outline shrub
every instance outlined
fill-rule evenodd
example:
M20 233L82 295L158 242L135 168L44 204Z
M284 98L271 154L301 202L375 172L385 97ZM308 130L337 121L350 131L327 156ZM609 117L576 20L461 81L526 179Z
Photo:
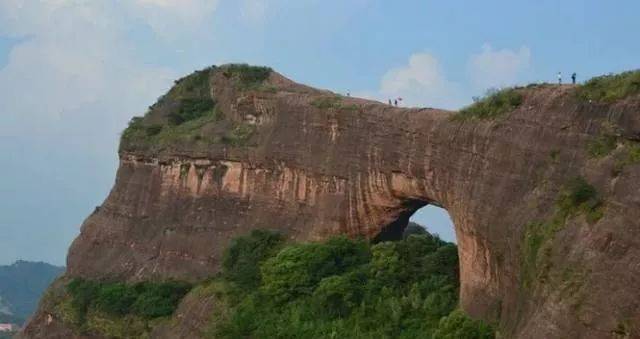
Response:
M582 177L574 177L563 186L556 199L554 214L551 219L544 222L532 222L526 225L521 250L521 284L528 289L534 282L533 278L544 279L549 268L549 259L552 249L552 243L556 233L564 227L566 220L579 214L584 214L588 223L595 223L603 217L603 204L595 187L590 184Z
M413 222L409 222L407 226L404 230L402 235L403 239L407 238L411 235L424 235L428 234L428 233L424 227L418 224Z
M608 103L623 99L635 94L640 93L640 71L631 71L613 75L606 75L593 78L577 89L577 95L580 99L584 100Z
M122 283L112 283L91 281L77 278L71 281L67 286L67 291L71 298L71 306L74 313L74 319L78 319L80 327L86 320L87 314L91 310L113 316L122 317L130 314L150 319L171 315L184 295L191 289L191 285L181 282L146 282L130 285Z
M132 305L131 311L135 314L147 318L155 318L159 317L170 316L177 307L180 301L191 289L191 285L183 282L172 282L156 283L147 282L134 285L134 288L137 293L135 301Z
M172 112L168 116L168 120L171 125L179 125L185 122L197 119L209 114L216 104L211 98L190 98L188 99L182 99L177 110Z
M286 247L275 256L267 260L262 266L263 290L281 303L302 295L310 295L318 282L325 277L346 272L350 268L357 266L367 261L369 256L366 245L362 241L353 242L343 237L331 239L324 244L311 243L307 244L299 244Z
M557 207L558 217L564 218L572 216L581 211L586 213L588 218L591 217L597 217L599 209L601 208L602 202L598 195L597 190L582 177L575 177L566 184L561 192L557 201ZM591 221L597 221L598 218Z
M483 98L475 100L473 104L460 110L460 112L455 115L454 118L463 120L468 119L492 119L498 117L515 109L521 105L523 101L523 97L518 89L510 88L500 90L493 90L488 92Z
M433 339L458 339L462 338L469 339L491 339L496 337L491 327L479 321L475 321L467 317L460 311L454 311L449 315L441 319L437 329L433 335Z
M244 123L240 123L235 126L231 131L226 134L221 138L221 142L228 145L237 146L241 146L246 144L256 130L256 126Z
M97 291L95 300L93 301L95 308L112 315L122 316L130 313L131 306L136 302L137 294L134 288L123 283L115 283L113 284L108 284L100 286Z
M313 302L318 309L318 315L330 318L346 317L358 306L359 306L364 294L363 288L366 282L366 276L361 272L356 271L345 275L335 275L322 279L318 284L313 293Z
M627 141L623 143L624 147L621 153L616 155L616 159L614 167L614 174L616 175L620 173L623 169L626 166L635 164L640 163L640 143L632 141Z
M311 105L317 108L322 109L330 109L332 108L337 109L341 107L341 103L342 99L340 96L335 95L333 96L325 96L314 99L311 103Z
M595 158L600 158L610 154L616 148L617 144L617 137L608 134L599 136L594 139L590 140L587 145L587 150L590 157Z
M284 241L283 237L279 233L263 230L254 230L247 236L237 238L233 240L223 256L223 268L225 276L242 288L249 289L258 287L261 279L260 274L260 264L267 258L275 254Z
M146 127L146 135L150 137L158 134L162 131L163 127L163 126L158 124L154 124Z
M242 87L247 88L251 88L256 87L260 85L265 81L266 81L272 72L272 69L268 67L255 66L251 66L246 64L230 64L221 67L223 70L225 76L230 78L233 77L237 77Z
M228 316L217 317L216 327L212 336L218 338L254 337L261 338L430 338L439 325L440 318L450 314L458 304L458 279L457 274L458 264L456 247L428 234L411 236L398 242L383 242L372 246L364 241L356 241L341 237L322 242L287 245L262 263L258 288L239 288L232 298L227 298L229 305ZM465 325L465 333L471 333L471 325L480 324L469 320L456 323ZM236 251L253 253L255 246L236 246ZM225 269L221 278L231 280Z
M204 120L215 115L215 101L211 98L210 75L214 67L210 67L195 72L185 77L175 81L175 85L153 105L149 107L149 110L144 117L133 117L122 135L120 149L132 146L139 146L157 145L169 140L174 141L184 136L183 140L188 140L194 136L190 134L194 128L186 128L182 129L176 128L191 122ZM162 124L151 124L151 121L162 119L166 117L166 122Z

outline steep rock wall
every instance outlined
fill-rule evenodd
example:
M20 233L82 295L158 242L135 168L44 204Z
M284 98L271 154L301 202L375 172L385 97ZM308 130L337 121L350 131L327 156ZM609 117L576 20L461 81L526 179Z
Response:
M638 331L640 294L640 166L632 164L617 172L613 158L590 159L585 149L612 124L626 141L640 136L640 101L637 97L606 105L577 100L571 87L546 86L522 90L525 102L512 112L495 120L454 120L454 113L435 109L406 109L350 97L335 99L334 94L300 85L272 72L267 90L243 89L222 72L212 71L209 78L210 92L226 121L251 126L254 132L243 144L176 142L161 148L135 143L122 146L116 183L104 204L88 217L69 252L67 276L132 281L172 278L199 281L219 271L222 253L230 239L256 228L280 229L292 240L318 240L337 234L374 238L382 232L397 232L398 222L428 203L445 207L453 219L459 247L462 307L471 315L499 324L505 335L521 338L607 337ZM558 193L569 178L580 175L595 186L605 202L603 218L591 225L583 216L574 217L552 238L547 279L523 288L523 244L528 223L550 219ZM46 311L42 310L29 327L37 328Z

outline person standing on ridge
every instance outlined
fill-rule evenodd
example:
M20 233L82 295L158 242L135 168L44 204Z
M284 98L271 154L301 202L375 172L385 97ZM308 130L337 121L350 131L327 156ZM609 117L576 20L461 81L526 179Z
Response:
M558 72L557 76L558 78L558 84L561 85L562 83L562 76L561 72Z
M576 83L576 80L577 74L574 72L571 77L572 78L572 82L575 86Z
M398 104L398 100L396 98L394 101L394 104L397 108Z

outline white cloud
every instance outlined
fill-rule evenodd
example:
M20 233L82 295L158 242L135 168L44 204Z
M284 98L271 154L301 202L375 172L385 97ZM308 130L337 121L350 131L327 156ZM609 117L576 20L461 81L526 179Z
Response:
M403 98L403 106L412 106L432 107L448 109L458 109L471 102L470 97L491 88L513 85L529 70L531 62L531 52L529 48L524 46L517 50L504 49L496 50L486 43L482 48L482 52L470 56L467 65L467 72L470 82L466 85L451 80L443 70L437 58L428 53L416 53L411 55L406 65L394 68L386 72L381 81L379 91L365 91L355 92L356 96L372 99L376 99L383 102L399 97Z
M44 133L55 129L53 124L80 115L99 117L108 116L120 124L133 114L135 109L141 109L169 83L174 76L170 70L144 65L136 60L132 47L125 38L120 13L107 2L89 1L53 1L39 2L39 6L33 6L33 2L8 0L0 5L0 34L7 34L27 36L26 40L14 47L10 53L7 65L0 70L0 122L0 134L7 135L14 133ZM90 105L91 111L85 111Z
M219 0L131 0L128 4L134 15L141 17L160 37L169 40L175 40L180 38L184 38L185 33L189 33L202 32L202 29L210 18L213 12L218 8ZM212 32L205 32L209 34Z
M456 108L460 106L462 102L458 85L448 80L445 76L437 59L429 53L418 53L411 55L406 65L389 70L382 78L378 97L385 101L387 97L392 99L399 97L403 98L403 105L410 106L422 106L444 108Z
M490 45L486 44L482 48L482 52L471 56L468 63L468 69L471 80L476 88L483 89L502 87L515 84L518 77L530 67L531 59L531 53L529 48L524 46L517 50L504 49L498 50L494 50Z

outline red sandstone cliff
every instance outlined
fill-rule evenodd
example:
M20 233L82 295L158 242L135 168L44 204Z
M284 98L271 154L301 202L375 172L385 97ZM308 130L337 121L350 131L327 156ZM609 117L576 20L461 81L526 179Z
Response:
M214 274L220 266L221 254L230 239L256 228L279 229L295 240L315 240L339 233L372 238L384 231L399 232L412 212L429 203L445 207L453 219L459 246L462 306L470 315L499 323L506 337L529 338L613 338L619 329L638 335L640 326L640 164L628 164L620 169L614 155L592 160L587 153L587 143L613 129L621 141L613 154L621 153L640 136L640 98L634 97L608 105L578 100L572 87L545 86L521 90L524 100L517 109L495 120L453 119L454 113L440 110L395 108L376 102L347 97L335 98L334 94L299 85L273 72L261 88L246 88L220 69L207 71L208 91L222 117L197 129L197 137L150 145L137 139L122 143L117 181L103 205L88 217L69 252L67 276L132 281L173 278L198 281ZM591 224L581 215L571 218L549 241L547 274L524 288L523 255L527 224L552 218L557 195L568 179L581 175L598 190L603 202L603 217ZM28 337L70 335L63 325L47 319L44 305L23 334ZM170 99L155 106L143 122L163 123L173 108ZM239 141L222 142L230 129L248 129Z

